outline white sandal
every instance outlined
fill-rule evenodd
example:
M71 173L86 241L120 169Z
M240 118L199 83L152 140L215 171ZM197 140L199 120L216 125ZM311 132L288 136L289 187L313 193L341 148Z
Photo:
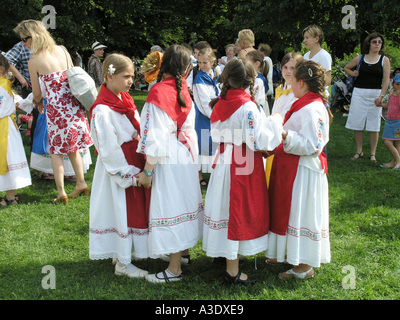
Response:
M144 270L141 269L131 264L128 264L124 265L117 261L115 265L115 275L121 276L125 276L125 275L130 278L144 278L148 275L148 271Z
M290 279L294 277L294 278L302 280L309 279L314 277L314 273L313 268L312 266L310 269L304 272L300 273L298 273L296 272L291 269L283 273L279 274L279 278L285 280ZM312 271L312 272L310 275L309 273ZM283 275L287 275L287 277L285 276Z
M146 280L153 283L167 283L176 281L180 281L182 278L182 276L180 275L175 275L171 273L168 269L167 269L157 274L151 274L146 276Z

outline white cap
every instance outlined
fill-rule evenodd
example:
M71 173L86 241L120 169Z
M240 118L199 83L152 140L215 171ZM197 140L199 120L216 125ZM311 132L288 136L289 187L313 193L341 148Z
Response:
M107 46L103 45L99 42L94 42L91 47L93 51L103 48L107 48Z

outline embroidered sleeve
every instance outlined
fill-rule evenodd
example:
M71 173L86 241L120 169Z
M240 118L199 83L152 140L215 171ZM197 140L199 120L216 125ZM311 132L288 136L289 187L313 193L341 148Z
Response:
M171 118L162 110L156 106L150 103L146 103L142 110L141 119L141 138L139 142L137 152L145 154L151 157L158 158L169 157L171 150L174 150L173 146L176 145L177 138L176 127Z
M243 126L246 130L244 130L245 134L244 140L250 149L257 151L269 151L273 150L281 143L282 129L282 121L276 116L267 118L264 113L258 111L256 105L252 102L252 108L246 110L246 118L245 122Z
M318 156L322 151L326 143L326 124L322 117L315 117L304 123L301 128L300 131L288 130L288 134L286 139L284 143L285 152L302 156Z
M92 118L91 125L91 129L94 143L102 164L107 172L115 182L123 188L131 187L133 177L140 172L140 169L134 166L128 164L124 155L123 151L118 142L117 135L118 128L115 127L110 115L104 115L100 112L96 112Z

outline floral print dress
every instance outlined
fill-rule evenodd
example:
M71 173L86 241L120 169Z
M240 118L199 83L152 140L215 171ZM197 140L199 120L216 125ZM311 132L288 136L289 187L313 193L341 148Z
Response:
M46 97L48 101L46 110L48 135L50 150L50 154L67 154L82 150L93 145L86 113L84 108L72 94L69 85L66 70L39 76L45 84L46 92Z

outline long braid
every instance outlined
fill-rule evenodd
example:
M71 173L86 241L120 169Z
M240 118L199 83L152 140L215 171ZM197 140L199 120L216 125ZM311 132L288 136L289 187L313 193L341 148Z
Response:
M251 83L249 87L250 95L252 100L257 106L259 109L259 106L256 100L255 101L255 96L254 83Z
M182 75L178 72L175 77L176 88L178 93L177 98L179 105L183 107L186 107L186 102L182 94Z

